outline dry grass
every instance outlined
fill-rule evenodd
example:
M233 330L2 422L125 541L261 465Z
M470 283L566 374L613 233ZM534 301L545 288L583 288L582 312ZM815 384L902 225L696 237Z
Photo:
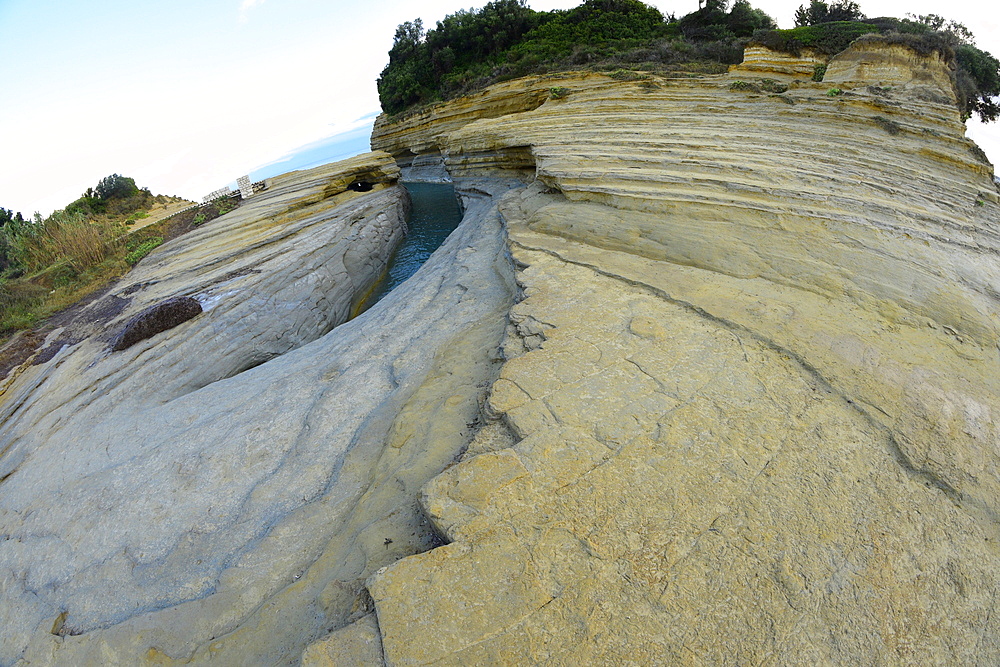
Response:
M0 276L0 342L14 332L33 327L42 320L80 301L126 274L132 266L160 244L220 215L234 207L229 201L222 205L187 211L130 233L124 223L124 217L100 215L88 219L81 215L58 213L38 225L33 223L17 233L7 235L6 240L24 273L16 276Z
M81 272L99 264L118 252L123 246L124 226L120 223L100 219L91 221L75 216L52 216L34 233L22 235L17 241L18 251L29 272L60 265L67 265L74 271Z

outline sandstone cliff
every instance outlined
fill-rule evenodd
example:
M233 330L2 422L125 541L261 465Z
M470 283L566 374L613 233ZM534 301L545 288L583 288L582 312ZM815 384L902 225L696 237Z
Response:
M992 610L999 592L998 330L1000 202L990 167L964 135L943 61L864 41L828 63L828 81L811 83L812 66L760 52L726 76L668 79L642 75L569 74L517 80L401 119L377 121L373 155L273 180L264 196L153 253L131 276L3 381L0 407L0 664L369 664L988 664L1000 661L1000 629ZM373 308L345 323L400 237L406 204L398 168L434 180L453 178L466 206L466 220L417 274ZM345 189L359 179L375 185L370 193Z
M998 592L1000 494L998 308L1000 209L990 166L964 135L944 61L867 40L832 59L824 83L810 82L811 66L768 74L789 87L758 79L766 58L721 77L621 81L595 74L518 80L401 120L378 122L372 145L400 156L439 154L452 175L521 175L530 186L505 196L501 205L524 299L511 310L504 364L487 406L511 432L513 447L479 447L424 488L421 503L450 544L389 566L369 580L387 664L979 664L1000 661L1000 628L992 611ZM339 651L353 645L348 632L331 640Z

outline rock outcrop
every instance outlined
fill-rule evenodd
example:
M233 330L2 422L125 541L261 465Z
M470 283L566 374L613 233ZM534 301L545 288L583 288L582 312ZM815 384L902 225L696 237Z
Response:
M952 84L953 68L939 51L933 51L926 55L921 55L903 44L888 42L877 36L865 36L855 41L849 48L831 59L823 79L825 83L846 88L870 86L893 89L907 97L952 106L958 103Z
M830 58L811 49L804 49L797 55L776 51L762 45L753 45L745 48L743 61L737 65L733 65L730 69L730 73L753 76L780 77L785 76L798 79L810 79L816 71L816 67L825 65Z
M269 189L235 211L165 245L104 299L117 299L119 312L82 339L62 345L50 360L20 368L4 384L0 452L0 664L113 664L166 663L295 664L308 644L370 611L363 580L380 566L440 543L415 503L418 489L465 448L495 370L497 350L514 291L497 216L487 195L469 195L469 219L412 280L357 318L339 326L368 291L402 232L408 196L395 182L399 170L387 154L376 154L272 180ZM114 352L108 342L137 314L172 295L198 300L204 312ZM358 180L374 184L366 194L345 189Z
M517 80L398 119L379 118L369 156L273 180L264 195L153 253L120 285L3 381L0 406L0 663L441 664L989 664L1000 662L1000 621L992 612L1000 594L1000 199L991 167L965 135L944 61L866 39L830 61L824 83L811 82L812 68L759 55L723 77L664 78L642 73L574 73ZM453 179L466 207L466 219L416 275L365 313L345 323L369 290L399 236L408 198L396 183L402 166L414 178Z
M1000 591L1000 377L998 300L1000 215L991 169L964 135L944 62L868 41L829 63L841 91L803 77L769 93L744 70L702 79L665 79L637 74L632 82L585 74L523 81L521 89L565 88L535 109L501 117L484 106L517 84L377 127L373 145L397 155L442 153L452 176L529 171L534 184L505 196L501 205L524 299L511 310L504 364L487 405L509 437L474 440L464 459L425 486L421 503L450 544L400 561L369 579L387 664L977 664L1000 661L1000 626L992 611Z

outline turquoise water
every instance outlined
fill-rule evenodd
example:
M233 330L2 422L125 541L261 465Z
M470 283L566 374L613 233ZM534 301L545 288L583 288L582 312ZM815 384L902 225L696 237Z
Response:
M399 285L412 276L458 225L463 216L453 186L449 184L425 183L402 183L410 193L412 205L407 234L390 261L387 274L366 302L365 309L369 308Z

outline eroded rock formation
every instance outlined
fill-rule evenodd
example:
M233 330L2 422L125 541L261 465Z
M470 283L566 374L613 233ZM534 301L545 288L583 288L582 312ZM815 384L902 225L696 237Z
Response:
M1000 203L991 167L964 134L944 61L865 40L827 64L841 94L811 80L811 63L791 64L761 53L726 76L691 78L565 74L512 81L404 118L378 120L372 144L384 152L274 181L264 196L153 253L124 284L92 307L105 318L51 335L39 355L7 376L0 399L0 662L40 664L134 663L313 664L971 664L1000 662L1000 622L992 612L1000 590L999 310ZM456 181L467 219L416 276L362 315L342 325L380 271L406 205L396 163L418 178ZM138 314L174 296L195 299L204 311L116 353L112 337Z
M532 170L534 185L506 196L501 206L525 299L513 307L500 379L492 386L489 408L512 433L513 447L472 446L463 461L426 485L421 503L451 543L379 571L370 581L387 664L952 664L1000 660L1000 627L992 612L998 593L1000 491L998 313L1000 222L992 171L964 135L944 61L866 40L829 62L842 94L828 95L829 82L811 83L806 66L785 92L766 91L745 67L720 78L617 81L597 75L525 80L522 89L565 88L535 110L455 124L515 85L378 127L372 144L396 154L441 152L452 175Z
M419 488L457 456L467 443L495 369L497 350L513 290L497 217L483 195L468 199L470 218L414 279L359 317L335 329L370 288L403 230L406 192L394 183L399 170L387 154L375 154L273 180L265 194L153 253L107 298L129 303L108 321L89 323L97 332L65 346L48 361L19 368L4 384L0 438L0 663L73 664L202 663L210 659L227 664L295 664L308 644L369 610L363 580L380 566L439 543L415 502ZM115 353L107 340L137 313L168 295L185 295L200 302L205 312ZM374 184L371 192L355 194L346 187L360 179Z

